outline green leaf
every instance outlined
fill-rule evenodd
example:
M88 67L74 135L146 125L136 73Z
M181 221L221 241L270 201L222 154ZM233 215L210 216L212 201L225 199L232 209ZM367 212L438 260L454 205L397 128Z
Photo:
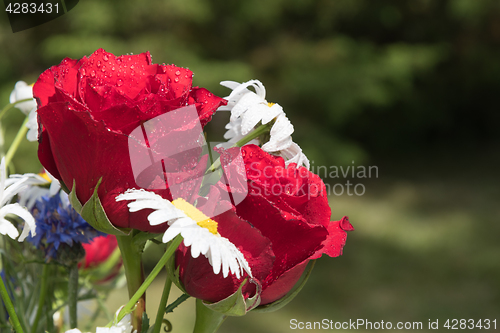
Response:
M96 185L92 197L82 206L76 195L76 185L74 180L72 190L68 196L73 207L83 218L88 223L97 230L109 234L120 236L122 236L130 234L130 230L114 227L107 217L97 193L98 189L102 180L101 178Z
M146 312L143 312L142 317L142 326L141 333L148 333L150 331L149 322L149 318Z
M268 312L272 312L280 309L286 305L296 297L306 283L311 273L315 263L315 260L311 260L308 264L301 278L290 291L290 292L280 299L272 303L257 307L252 311L261 313Z
M185 293L180 296L173 302L166 307L165 310L165 314L167 314L173 312L175 308L185 301L191 297L191 296Z

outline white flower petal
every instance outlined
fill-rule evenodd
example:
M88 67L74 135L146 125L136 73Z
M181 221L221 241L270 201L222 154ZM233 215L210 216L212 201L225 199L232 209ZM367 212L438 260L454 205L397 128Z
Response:
M174 226L170 226L165 232L162 238L162 242L165 243L167 243L174 239L175 237L181 233L182 229L183 228L178 228Z
M260 105L267 106L267 101L256 94L252 92L247 92L249 93L244 94L235 105L231 111L231 115L230 120L234 121L243 114L255 107L255 106Z
M289 163L296 163L298 167L299 166L303 166L309 169L310 165L309 161L305 155L303 154L301 149L297 144L292 142L291 146L288 148L281 151L280 153L286 161L285 163L287 167Z
M222 261L221 256L221 252L218 246L210 246L209 250L206 254L209 260L209 261L213 268L214 274L219 274L221 270Z
M282 107L278 104L273 104L270 108L267 104L268 109L264 110L266 111L263 115L262 120L262 124L266 124L274 119L280 115L284 115L284 111Z
M34 108L30 111L28 121L25 126L28 128L27 137L28 141L34 142L38 140L38 129L37 110L35 105L35 108Z
M11 204L2 208L6 208L9 207L9 213L14 214L22 218L25 222L22 233L19 237L18 242L23 242L30 232L32 237L36 235L36 225L34 217L23 207L18 204Z
M33 91L32 86L28 85L23 81L18 81L15 85L15 89L11 92L9 100L11 104L21 100L30 98L33 100L20 103L15 106L17 108L27 115L31 111L37 107L36 102L33 98Z
M19 235L19 233L16 227L9 221L3 218L0 218L0 234L5 235L7 235L13 239L16 239Z
M158 225L167 222L167 221L185 216L182 212L174 207L173 208L175 209L166 208L168 209L160 209L155 211L148 216L148 220L152 226ZM131 213L134 210L130 209Z
M259 122L261 122L265 113L269 108L267 105L259 104L254 106L246 112L244 117L242 119L241 126L241 130L240 130L242 135L246 135L252 131Z
M279 152L290 147L293 142L291 137L286 137L283 141L271 140L266 143L262 146L262 150L266 151L267 152Z

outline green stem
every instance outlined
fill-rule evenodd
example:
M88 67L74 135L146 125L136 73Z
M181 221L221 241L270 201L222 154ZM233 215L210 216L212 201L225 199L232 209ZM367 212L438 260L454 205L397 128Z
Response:
M0 112L0 120L4 115L5 113L16 105L20 103L27 102L25 101L30 101L34 100L31 98L26 99L20 100L10 104L6 105Z
M16 311L12 302L10 298L2 277L0 277L0 292L1 298L2 298L10 318L9 320L10 320L15 330L15 332L19 333L23 333L23 328L22 330L21 324L17 316Z
M241 147L252 140L267 132L271 130L273 123L274 125L274 120L266 124L262 125L261 125L253 131L238 141L236 143L234 146Z
M122 309L118 315L116 319L118 323L127 313L131 312L137 302L145 292L154 279L165 265L171 256L183 240L182 236L180 234L174 238L168 248L144 282L128 302Z
M167 274L166 278L163 292L161 300L159 305L155 323L154 328L152 333L159 333L162 325L164 314L165 309L167 305L169 295L172 283L172 281Z
M144 279L144 275L140 249L134 244L132 235L125 236L116 236L117 240L122 256L125 271L130 301L132 298L140 288ZM131 310L136 303L142 298L141 302L134 312L132 323L135 329L139 332L141 331L141 327L142 315L145 310L145 297L142 293L132 304Z
M41 286L40 295L38 301L38 306L36 315L32 327L32 332L36 333L38 326L44 307L48 289L48 280L50 273L50 265L46 264L44 265L43 265L41 281Z
M194 328L193 333L213 333L217 331L227 317L227 316L219 312L214 311L203 305L202 300L198 299L196 301L196 319Z
M70 324L70 328L77 328L77 310L78 288L78 275L79 273L77 263L73 263L69 268L68 287L68 296L69 310Z
M9 149L5 157L5 165L8 166L13 156L17 150L22 140L26 135L28 128L26 127L27 121L28 123L29 116L27 116L24 121Z

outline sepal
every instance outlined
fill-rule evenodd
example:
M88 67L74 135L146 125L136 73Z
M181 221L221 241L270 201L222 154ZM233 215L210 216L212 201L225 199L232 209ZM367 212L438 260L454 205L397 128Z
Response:
M244 286L248 281L246 278L241 284L237 291L223 300L214 303L202 302L206 307L213 311L218 312L226 316L242 316L253 309L257 307L260 303L261 286L255 280L250 280L250 283L255 283L257 290L254 296L245 300L245 298L242 291Z
M175 268L175 252L168 260L166 264L166 269L168 276L171 280L183 293L187 294L185 290L180 281L179 271L179 267Z
M118 236L130 235L130 230L115 227L109 220L99 198L97 191L102 179L102 177L96 185L92 196L83 206L76 196L76 184L74 179L73 182L73 186L69 196L69 200L73 207L83 218L87 222L94 228L99 231L109 234L112 234Z

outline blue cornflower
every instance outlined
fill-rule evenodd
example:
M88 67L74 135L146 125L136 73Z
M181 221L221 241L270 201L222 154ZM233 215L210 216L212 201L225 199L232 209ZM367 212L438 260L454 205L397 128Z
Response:
M92 227L73 209L65 192L62 191L54 196L43 196L38 199L32 209L32 213L35 218L37 234L33 237L27 237L28 241L35 245L36 247L45 251L47 260L57 257L60 246L65 244L72 248L75 243L89 243L93 238L104 234L96 230Z

